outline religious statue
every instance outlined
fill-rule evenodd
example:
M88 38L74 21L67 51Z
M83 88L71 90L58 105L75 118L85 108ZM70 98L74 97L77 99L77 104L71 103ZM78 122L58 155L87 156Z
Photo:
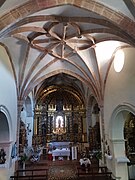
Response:
M16 141L12 147L11 157L14 158L17 156L17 146Z
M64 119L63 118L62 116L57 116L55 121L54 122L54 128L53 133L56 134L60 134L58 135L63 134L66 132Z
M46 125L44 122L42 125L42 135L45 136L46 134L46 128L47 130Z
M78 124L76 122L73 126L74 133L77 134L78 134Z
M58 122L58 128L61 128L61 119L59 117Z
M5 155L6 157L6 154L3 148L0 150L0 164L4 164L6 160Z

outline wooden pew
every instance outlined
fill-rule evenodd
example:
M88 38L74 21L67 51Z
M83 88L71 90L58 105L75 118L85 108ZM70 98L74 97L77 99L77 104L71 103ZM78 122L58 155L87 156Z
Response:
M78 178L82 176L87 176L91 177L92 180L94 180L95 179L96 180L96 176L97 177L104 177L104 179L106 179L111 180L112 178L111 179L112 173L113 172L108 171L107 167L106 166L102 167L93 167L85 168L85 169L79 166L78 168L77 166L77 172Z
M39 180L43 179L41 180L45 179L47 180L48 178L48 168L43 168L45 169L33 169L21 170L17 170L14 176L10 176L10 179L19 180L19 179L30 180ZM21 175L24 173L25 173L25 175Z

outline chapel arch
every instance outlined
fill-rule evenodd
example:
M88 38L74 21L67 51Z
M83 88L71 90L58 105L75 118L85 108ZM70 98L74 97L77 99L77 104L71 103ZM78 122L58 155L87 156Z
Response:
M0 142L4 142L2 143L7 142L10 140L10 135L8 121L6 115L2 112L0 110Z
M135 112L134 108L130 105L119 105L119 107L118 105L112 114L110 123L109 127L111 128L109 132L110 132L109 137L109 138L113 140L118 139L124 140L124 127L125 121L127 117L130 112L134 114L135 114Z
M107 163L110 168L115 176L117 177L121 177L121 179L126 180L128 179L128 173L127 162L129 162L128 158L126 156L125 144L124 133L124 129L126 120L129 115L129 113L131 113L135 114L134 106L127 104L124 105L120 105L116 107L112 114L109 126L110 130L109 128L110 135L109 133L109 139L107 140L106 141L110 150L109 155L111 155L113 159L114 160L110 162L109 158L108 160L107 158Z
M6 107L2 105L0 105L0 150L3 149L4 149L4 151L6 154L6 161L7 165L10 159L10 155L11 151L10 153L11 145L12 141L11 141L13 137L11 137L12 128L11 119L10 115Z
M1 105L0 106L0 142L10 142L12 139L11 134L12 130L11 117L9 113L9 112L5 106Z

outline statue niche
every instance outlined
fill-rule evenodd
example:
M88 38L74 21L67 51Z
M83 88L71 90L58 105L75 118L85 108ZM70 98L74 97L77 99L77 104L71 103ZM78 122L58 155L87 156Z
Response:
M57 118L54 120L54 126L53 133L56 134L61 135L65 133L66 133L65 121L63 117L64 116L59 116L61 115L55 117Z
M76 122L73 126L74 132L76 134L78 134L78 124Z

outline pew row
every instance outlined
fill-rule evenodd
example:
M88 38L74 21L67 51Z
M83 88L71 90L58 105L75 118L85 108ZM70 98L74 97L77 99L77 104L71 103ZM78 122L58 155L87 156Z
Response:
M84 167L86 168L78 166L77 169L77 175L79 180L79 177L83 177L84 175L84 177L88 176L93 180L95 179L96 180L97 177L104 177L105 180L112 180L112 172L109 171L106 166L102 167L90 167L92 166L88 167Z
M48 178L48 168L43 168L45 169L32 169L22 170L18 170L16 171L14 176L10 176L10 179L15 180L23 179L26 180L42 180L40 179L44 180L42 179L47 180Z

